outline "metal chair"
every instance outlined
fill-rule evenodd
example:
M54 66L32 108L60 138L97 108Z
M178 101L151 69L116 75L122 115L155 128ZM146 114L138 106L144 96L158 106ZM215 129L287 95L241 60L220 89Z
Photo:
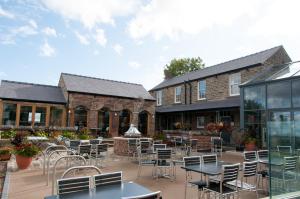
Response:
M90 177L88 176L86 177L78 177L61 179L57 180L57 196L58 194L61 199L64 196L72 194L79 192L86 192L87 196L89 195L90 187Z
M253 161L251 162L244 162L243 165L243 174L241 178L241 180L233 181L227 183L228 185L232 185L233 186L237 185L238 188L245 191L255 191L256 193L256 198L258 198L258 193L257 184L258 180L257 171L257 161ZM254 180L255 184L252 184L248 183L248 179L250 178L254 178Z
M155 171L156 177L158 180L158 177L163 177L170 178L172 181L172 161L171 163L172 150L170 149L159 149L161 148L157 149L157 154L156 158ZM161 176L160 174L159 176L157 170L158 170L159 168ZM167 168L169 170L169 174L166 173ZM165 171L163 174L163 170Z
M278 153L279 152L281 156L288 155L292 155L292 147L290 146L284 146L278 145L277 148Z
M217 155L215 154L211 154L213 155L203 155L202 158L202 163L205 164L217 164Z
M196 152L197 152L198 140L199 139L191 139L190 142L191 151Z
M101 188L107 185L117 184L121 184L122 182L122 171L118 171L120 172L107 173L96 175L93 176L94 184L96 189Z
M92 149L92 145L90 144L86 144L88 145L79 145L78 150L79 155L80 155L91 161L91 154L92 150L90 149Z
M137 152L138 140L134 138L130 139L128 139L128 157L131 157L136 158L137 154Z
M221 176L220 181L216 182L215 181L209 182L209 184L205 187L203 188L205 192L209 193L213 193L219 195L220 198L223 198L225 196L232 195L236 194L239 195L238 191L237 182L239 171L240 163L236 164L230 165L223 165L222 172ZM233 187L231 186L226 186L227 183L233 181L235 181L235 185Z
M158 192L154 192L149 194L136 196L128 197L122 197L122 199L162 199L161 195L160 197L161 193L160 191L156 191Z
M99 165L98 164L99 159L100 161L105 159L107 155L108 151L108 144L98 144L97 143L96 148L95 150L91 152L91 156L95 161L95 165ZM101 167L101 164L100 165ZM103 165L102 166L103 168Z
M78 146L80 145L80 141L78 140L70 140L70 147L69 148L76 151L78 150Z
M94 139L90 140L90 142L91 145L96 145L101 143L101 140L99 139Z
M269 154L269 151L267 150L259 150L258 152L257 150L258 159L267 159Z
M159 149L166 149L166 144L153 144L153 152L156 152L158 148Z
M153 144L162 144L163 142L163 140L155 140L154 139Z
M244 161L256 161L257 159L257 155L256 151L245 151L244 154Z
M141 153L145 153L145 154L149 152L151 149L151 145L150 141L141 141L140 144L140 151Z
M221 137L211 137L211 145L212 149L211 147L211 152L214 153L218 154L219 153L221 157L222 155L222 141L223 141Z
M188 181L188 178L189 176L192 177L189 171L186 170L186 183L187 181L185 188L185 197L186 199L187 185L190 184L193 186L197 186L198 192L198 198L201 198L203 189L203 187L207 185L207 183L206 182L202 180L202 176L201 175L201 180L193 181ZM191 156L187 157L183 157L184 167L194 165L201 165L201 157L199 156Z
M141 146L139 146L137 152L138 150L138 170L137 177L140 177L141 172L142 168L143 167L147 167L151 166L152 168L152 176L154 176L154 169L156 161L148 158L148 154L146 153L142 153Z

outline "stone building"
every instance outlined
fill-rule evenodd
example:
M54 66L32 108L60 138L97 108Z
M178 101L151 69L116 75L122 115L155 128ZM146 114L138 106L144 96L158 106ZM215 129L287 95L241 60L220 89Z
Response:
M38 126L85 127L92 130L103 132L108 132L113 136L121 135L128 129L130 124L136 125L143 134L149 136L154 133L154 124L155 100L145 89L142 85L77 75L62 73L59 82L58 86L53 86L16 82L2 80L0 88L0 125L27 126Z
M222 122L236 128L240 128L240 92L239 85L251 79L260 73L276 65L292 61L283 47L284 46L280 46L249 55L236 59L188 73L184 75L165 80L150 90L151 95L156 98L156 130L171 130L177 128L200 131L210 122Z

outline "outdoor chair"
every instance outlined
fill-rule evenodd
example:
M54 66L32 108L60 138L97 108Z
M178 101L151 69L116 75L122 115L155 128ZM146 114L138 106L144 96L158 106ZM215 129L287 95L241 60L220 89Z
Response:
M236 185L240 190L249 191L255 191L256 193L256 198L258 198L258 193L257 184L258 180L257 169L257 161L253 161L251 162L243 162L243 173L241 179L242 180L233 181L226 183L229 185L235 186ZM251 178L253 179L254 183L250 184L249 182L248 184L248 179L252 179Z
M80 145L80 141L78 140L70 140L70 146L69 146L71 150L79 151L78 150L78 146Z
M162 144L163 142L163 140L155 140L154 139L153 144Z
M197 152L198 140L199 139L191 139L190 142L191 151L196 152Z
M141 141L140 144L140 152L146 154L151 150L151 145L150 141Z
M117 184L121 184L122 182L122 171L118 171L120 172L107 173L95 175L93 176L94 184L96 189L101 188L102 188L107 185Z
M175 147L177 149L182 146L183 142L183 141L182 137L174 137Z
M155 173L157 180L158 178L159 177L166 177L171 179L172 181L172 156L172 150L170 149L164 149L158 148L160 149L157 149L155 168ZM167 168L169 170L169 174L166 173ZM158 170L160 170L160 174L162 175L158 175ZM165 171L164 173L162 172Z
M272 170L270 176L272 181L273 178L272 185L279 188L283 188L283 190L286 190L287 188L287 182L292 181L290 182L296 182L297 178L297 165L298 157L294 156L295 157L284 157L284 163L280 171L275 170ZM281 181L282 182L282 186L277 186L274 184L279 184L277 183ZM294 183L290 183L292 184Z
M79 155L83 156L85 159L89 159L91 162L91 154L92 150L91 149L92 145L90 144L86 145L79 145L78 150Z
M148 155L146 153L142 153L141 150L140 146L139 145L137 152L138 150L138 168L137 177L140 177L141 172L142 168L143 167L147 167L151 166L152 168L152 176L154 176L154 169L156 161L151 159L149 159Z
M268 159L269 151L267 150L259 150L258 152L257 150L258 159Z
M245 151L244 154L244 161L256 161L257 159L257 152L255 151Z
M90 177L88 176L84 177L77 177L61 179L57 180L57 195L59 195L59 198L64 198L64 196L68 196L71 194L75 194L79 192L86 192L87 196L89 195L90 187Z
M278 145L277 148L277 150L281 156L292 155L292 147L290 146L282 146Z
M96 145L101 143L101 140L99 139L94 139L90 140L90 142L91 145Z
M122 197L122 199L162 199L161 195L160 197L161 193L160 191L156 191L158 192L154 192L149 194L136 196L128 197Z
M192 178L191 172L187 170L186 171L186 180L187 184L185 186L185 197L186 199L187 185L190 184L192 186L196 186L198 191L198 198L201 198L203 189L203 187L207 185L207 183L206 182L202 180L202 176L201 175L201 180L193 181L188 181L189 175ZM184 167L193 165L197 165L200 166L201 164L201 157L199 156L191 156L187 157L183 157Z
M156 152L158 148L159 149L166 149L167 145L166 147L166 144L153 144L153 152Z
M101 159L103 163L103 161L106 157L108 152L108 144L97 144L96 147L95 151L93 151L91 152L91 156L94 160L95 158L95 165L99 165L98 164L99 159L101 164ZM103 166L103 165L100 164L100 166L104 167Z
M220 181L211 181L207 186L203 188L206 193L214 193L214 194L219 196L219 198L222 198L230 195L239 194L238 191L237 182L239 171L240 163L236 164L230 165L223 165L222 172L221 176ZM228 183L233 181L235 181L235 182L234 186L230 186L226 185Z
M138 140L136 139L128 139L128 157L131 157L136 158L137 154L137 150L138 142L137 144Z
M221 157L222 155L222 138L220 137L211 137L211 152L213 153L220 154Z
M139 142L146 142L144 141L148 142L149 140L149 142L153 139L149 138L141 138L140 137Z
M258 151L257 152L257 156L258 160L261 160L268 159L269 153L269 151L267 150L260 150ZM259 164L259 168L258 171L259 177L263 179L264 178L268 175L268 171L265 167L265 165ZM262 189L263 187L263 182L262 184ZM263 170L262 167L262 166L264 166ZM260 181L261 180L257 181L260 182ZM259 186L259 183L258 184Z
M205 164L217 164L217 155L213 154L214 155L203 155L202 158L202 163Z

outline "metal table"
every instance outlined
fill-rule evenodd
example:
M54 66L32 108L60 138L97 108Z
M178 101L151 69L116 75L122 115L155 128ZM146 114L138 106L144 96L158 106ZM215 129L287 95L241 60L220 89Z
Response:
M204 175L213 176L220 175L222 172L223 165L230 165L235 163L231 163L220 161L219 161L215 164L216 163L203 164L197 165L193 165L184 167L180 167L183 169L187 171L191 171L204 174Z
M101 198L108 199L120 199L123 197L129 197L143 195L153 193L150 190L140 185L133 182L122 182L122 184L117 184L104 186L100 188L94 189L89 193L85 192L80 193L80 192L75 193L73 194L65 195L62 197L55 195L45 197L44 199L57 199L61 198L66 199L97 199Z

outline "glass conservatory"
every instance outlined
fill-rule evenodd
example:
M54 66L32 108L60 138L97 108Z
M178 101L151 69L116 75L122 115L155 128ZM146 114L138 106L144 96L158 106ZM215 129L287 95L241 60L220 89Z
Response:
M270 196L278 196L284 194L298 194L300 190L300 137L300 62L292 62L286 64L272 67L265 71L255 78L241 85L241 126L247 131L253 132L256 137L258 148L267 148L269 151L269 158L264 165L267 168L270 175L269 181L270 191Z

